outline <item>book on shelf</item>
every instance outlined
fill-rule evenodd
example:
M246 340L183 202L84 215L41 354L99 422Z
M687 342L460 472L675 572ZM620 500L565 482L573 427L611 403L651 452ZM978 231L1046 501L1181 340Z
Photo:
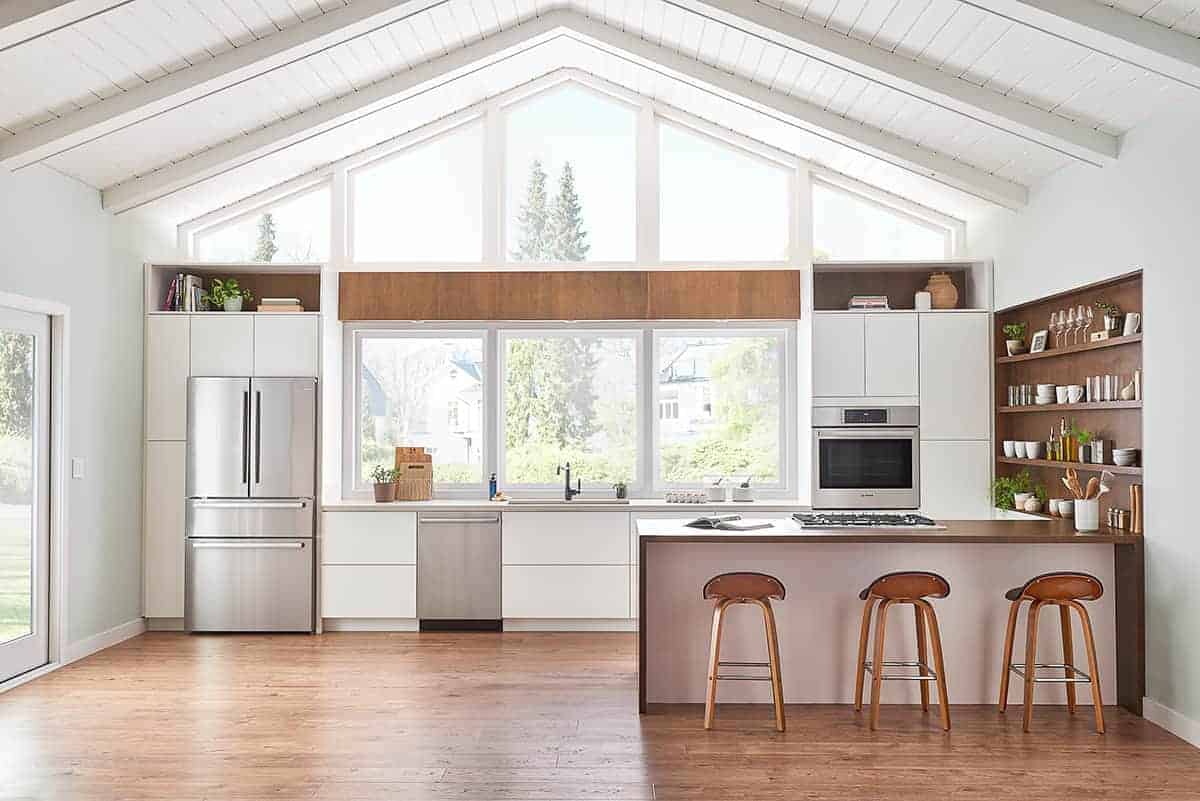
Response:
M685 525L693 528L714 530L735 531L747 531L772 528L774 524L769 521L744 519L740 515L734 514L722 515L702 516Z
M267 298L265 297L260 299L257 309L260 312L301 312L305 310L299 298Z
M177 311L184 312L199 311L203 309L203 279L199 276L179 272L171 281L163 307L164 311Z
M890 309L888 298L886 295L855 295L851 297L848 306L848 310L886 310Z

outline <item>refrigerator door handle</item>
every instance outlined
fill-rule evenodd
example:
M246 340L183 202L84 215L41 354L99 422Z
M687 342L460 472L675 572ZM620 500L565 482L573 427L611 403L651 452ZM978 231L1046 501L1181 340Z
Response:
M286 549L293 550L306 548L305 543L299 542L210 542L194 540L190 542L193 549L223 549L227 550L270 549Z
M261 444L262 436L261 432L262 412L262 392L256 390L255 395L255 444L254 448L255 460L255 484L261 484Z
M241 501L197 501L192 505L197 509L288 509L301 510L307 507L307 501L246 502Z
M250 434L249 427L249 389L243 392L242 417L242 484L249 486L249 438Z

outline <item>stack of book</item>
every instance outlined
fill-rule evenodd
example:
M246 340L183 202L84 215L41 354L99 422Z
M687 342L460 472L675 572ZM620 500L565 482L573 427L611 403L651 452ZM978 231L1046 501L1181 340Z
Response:
M888 296L884 295L855 295L851 297L848 306L848 310L889 310Z
M195 275L179 273L171 281L163 307L163 311L202 311L203 279Z
M260 299L257 311L262 312L303 312L304 309L299 298L267 298L265 297Z

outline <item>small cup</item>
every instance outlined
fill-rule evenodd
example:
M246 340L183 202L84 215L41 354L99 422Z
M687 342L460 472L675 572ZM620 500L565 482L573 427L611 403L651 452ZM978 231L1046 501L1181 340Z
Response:
M1025 445L1026 457L1030 459L1041 459L1044 447L1044 443L1040 441L1027 441L1023 444Z
M726 487L723 485L711 485L706 488L707 498L709 501L720 502L724 502L726 499Z
M1069 396L1068 392L1069 388L1065 386L1058 386L1055 391L1056 395L1056 402L1061 405L1067 403Z
M1068 388L1068 403L1078 403L1083 398L1084 392L1084 388L1079 385L1070 385Z
M1022 441L1014 441L1014 450L1016 458L1022 459L1027 458L1026 442Z
M1074 511L1074 499L1059 499L1058 506L1058 512L1061 517L1065 518L1069 518L1073 517Z
M1059 509L1060 499L1054 498L1050 498L1048 501L1048 513L1052 516L1056 517L1059 516Z
M1015 442L1011 440L1003 440L1003 451L1005 458L1015 458L1016 449L1015 448Z
M1014 493L1014 506L1017 511L1023 511L1026 502L1029 498L1036 497L1031 493L1024 492L1026 493Z

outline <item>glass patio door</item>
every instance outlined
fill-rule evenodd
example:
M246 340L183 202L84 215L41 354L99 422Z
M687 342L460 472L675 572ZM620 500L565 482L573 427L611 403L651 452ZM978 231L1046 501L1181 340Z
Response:
M48 317L0 307L0 682L40 666L48 662L49 580L49 448L50 326Z

